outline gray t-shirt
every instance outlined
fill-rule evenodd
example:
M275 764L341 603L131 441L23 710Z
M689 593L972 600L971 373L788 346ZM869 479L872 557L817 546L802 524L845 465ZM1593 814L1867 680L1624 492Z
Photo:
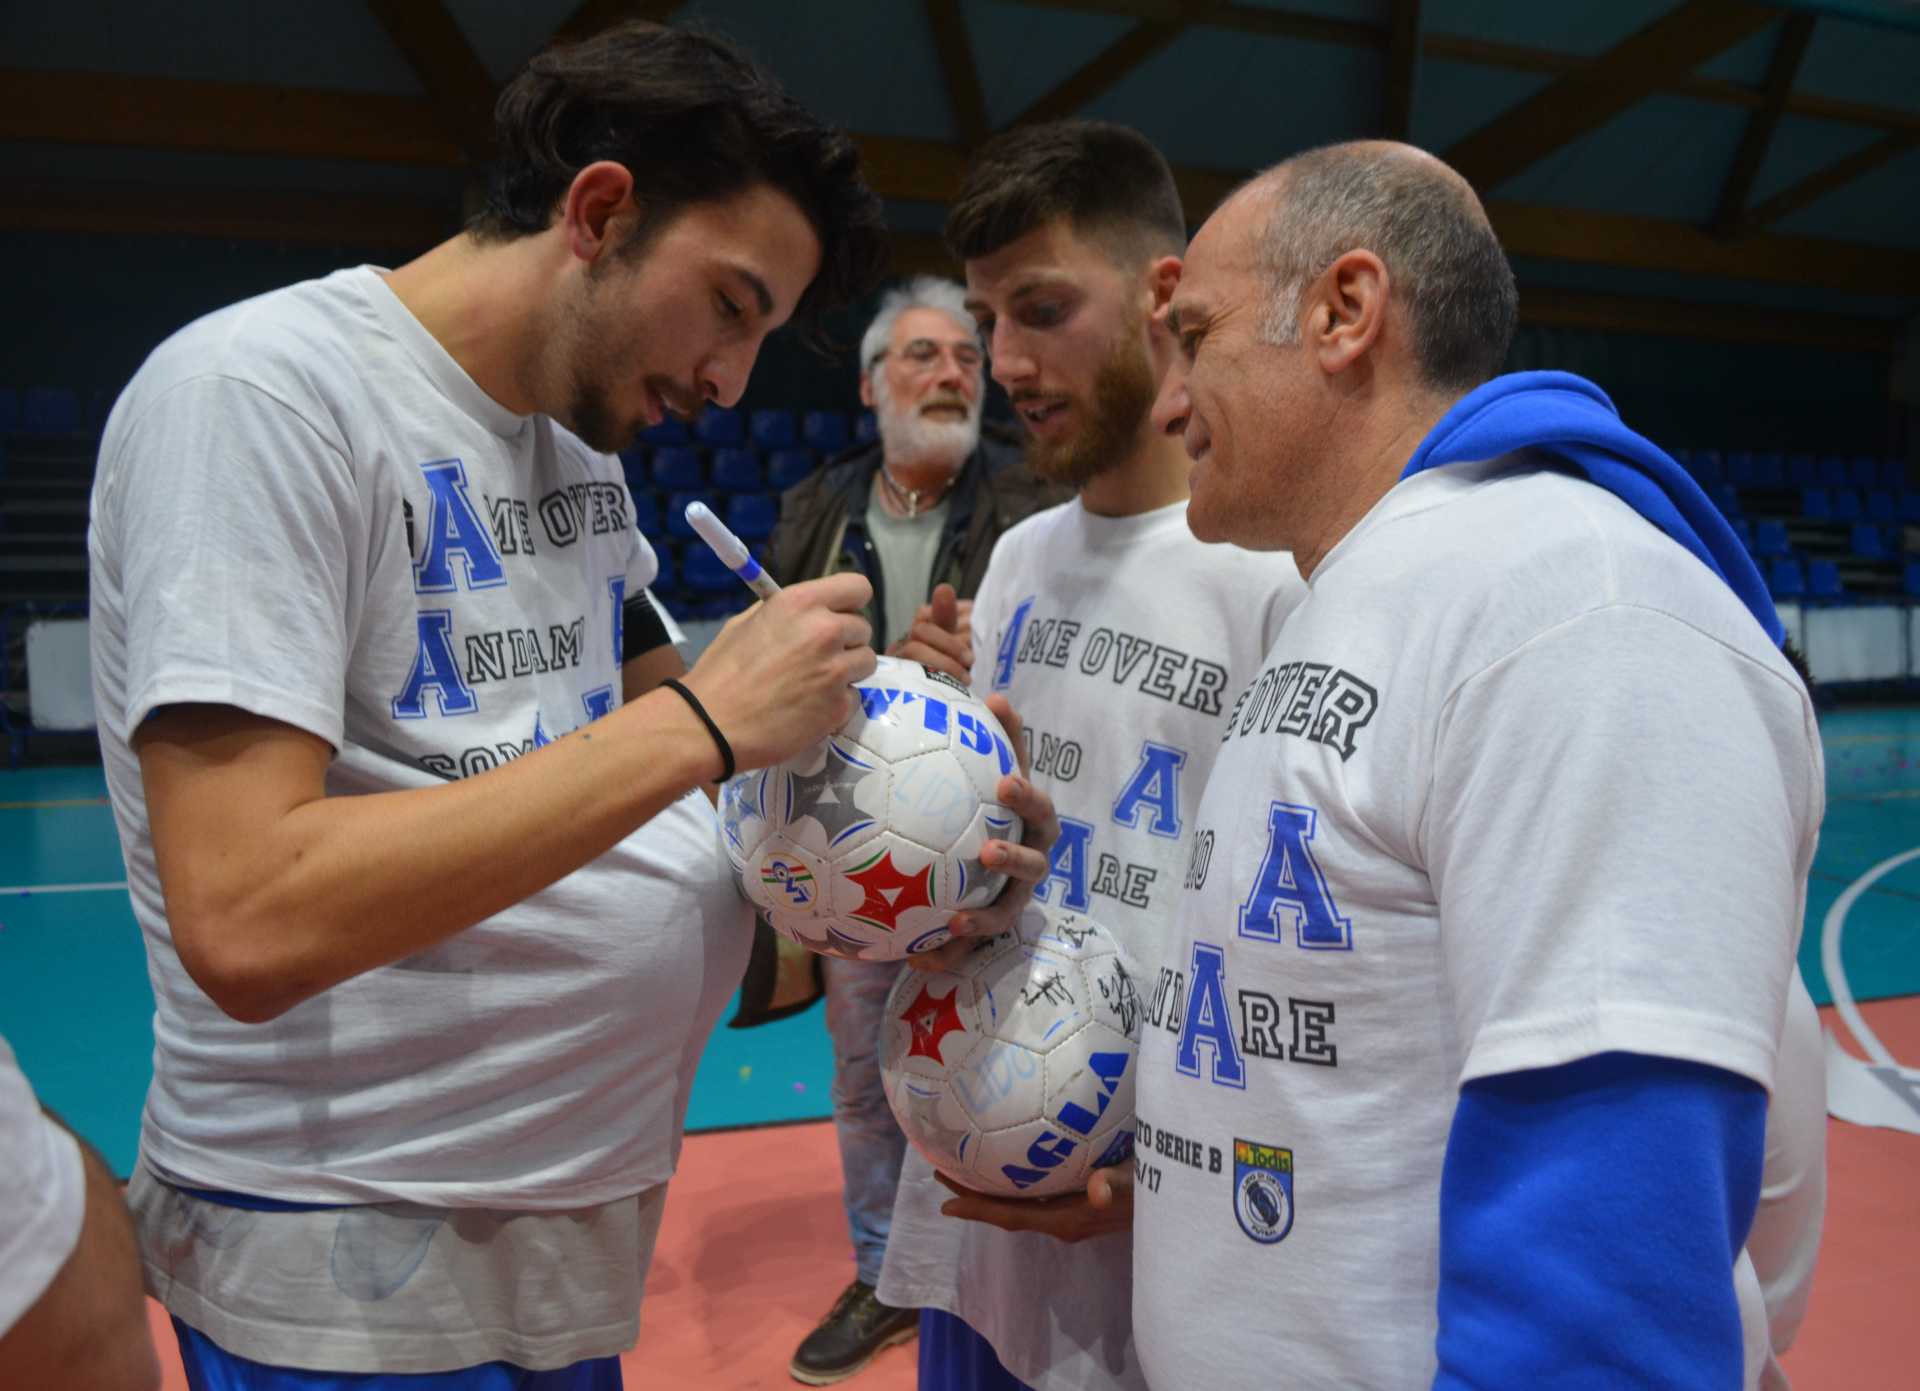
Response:
M933 565L950 508L949 495L944 495L936 505L909 518L889 514L880 500L881 483L877 472L869 494L865 522L881 566L886 611L881 615L882 629L877 645L884 647L904 636L911 627L917 608L929 598Z

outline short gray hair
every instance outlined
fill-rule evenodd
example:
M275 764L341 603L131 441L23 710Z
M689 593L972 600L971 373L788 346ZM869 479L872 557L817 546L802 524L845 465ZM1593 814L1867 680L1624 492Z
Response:
M1271 168L1254 182L1271 188L1276 200L1255 257L1271 291L1257 327L1262 341L1286 347L1298 340L1301 297L1306 286L1346 252L1363 248L1377 255L1388 270L1394 294L1406 305L1413 330L1415 359L1423 379L1434 389L1465 391L1497 375L1504 363L1517 318L1517 292L1511 267L1470 186L1445 166L1405 147L1379 142L1351 142L1308 151Z
M978 341L978 331L973 317L966 307L964 289L954 281L931 275L919 275L887 291L882 298L876 315L863 335L860 350L860 371L864 374L870 371L875 361L889 346L893 330L899 316L910 309L926 308L946 312Z

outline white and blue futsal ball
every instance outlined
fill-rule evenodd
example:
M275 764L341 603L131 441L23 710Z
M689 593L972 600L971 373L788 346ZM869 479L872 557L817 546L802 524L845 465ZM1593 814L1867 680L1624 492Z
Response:
M746 894L777 932L819 953L870 960L897 959L941 945L950 937L947 924L957 910L987 906L1004 887L1005 875L987 871L978 857L988 839L1019 841L1023 830L1017 815L994 800L999 779L1018 768L1008 737L990 711L960 683L909 661L881 657L875 674L856 688L860 705L840 730L792 761L732 778L721 792L722 839Z
M881 1044L881 1068L888 1101L906 1136L934 1166L965 1187L995 1195L1041 1197L1081 1190L1091 1169L1123 1162L1132 1152L1137 1061L1142 1012L1139 969L1105 928L1088 919L1034 903L1010 933L984 940L949 972L903 972L887 1000Z

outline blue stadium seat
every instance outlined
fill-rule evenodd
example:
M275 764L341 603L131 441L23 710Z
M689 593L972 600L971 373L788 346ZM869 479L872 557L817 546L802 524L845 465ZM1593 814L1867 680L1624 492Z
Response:
M1859 494L1851 489L1843 489L1833 493L1832 521L1841 522L1853 522L1861 520L1864 514Z
M1726 455L1725 462L1726 481L1736 487L1752 487L1757 486L1754 455L1745 451L1735 451Z
M793 446L797 440L796 420L792 411L783 409L756 409L750 415L749 433L752 445L764 451L768 451Z
M1903 491L1900 497L1899 518L1902 523L1913 524L1920 524L1920 491Z
M1882 461L1880 486L1896 494L1905 488L1906 473L1904 461L1896 457L1889 457Z
M1879 461L1875 456L1857 456L1851 461L1849 469L1849 481L1856 489L1867 490L1876 487L1879 482Z
M1881 488L1867 493L1865 500L1865 516L1870 521L1884 525L1892 524L1898 521L1898 509L1894 494Z
M1802 489L1817 486L1818 480L1818 472L1814 456L1807 454L1792 454L1786 461L1787 486Z
M666 595L673 593L678 585L678 569L672 545L664 541L649 538L652 542L658 563L658 571L650 586L657 594Z
M691 437L685 422L676 417L669 416L659 424L648 428L639 436L645 443L656 446L683 446L691 443Z
M732 498L726 512L726 524L741 538L750 542L763 540L771 535L778 513L777 501L772 495L763 493L743 493Z
M1845 597L1845 591L1841 583L1836 565L1833 561L1816 559L1810 562L1807 572L1808 589L1810 598L1835 601Z
M77 433L81 427L80 399L76 392L63 388L40 386L27 389L22 403L21 428L25 433L54 436Z
M745 423L738 411L709 406L695 422L694 433L699 442L716 447L739 446L745 442Z
M777 492L783 492L811 475L815 466L815 458L811 451L804 449L788 449L775 452L769 462L768 485Z
M648 466L648 451L643 447L634 447L620 453L621 466L630 491L637 493L651 487L651 476Z
M1788 558L1773 561L1767 572L1769 590L1776 600L1804 598L1806 594L1806 580L1798 560Z
M1785 557L1792 553L1785 522L1777 520L1761 520L1753 525L1753 548L1756 555L1763 557Z
M656 449L652 463L652 475L654 484L657 488L668 491L682 491L698 489L704 486L705 480L698 452L690 447L679 446Z
M635 526L644 535L651 537L659 532L662 520L657 495L649 490L632 490Z
M1688 470L1704 489L1727 481L1720 452L1712 450L1693 451Z
M1909 560L1904 567L1904 590L1909 597L1920 598L1920 560Z
M1832 504L1830 495L1824 487L1809 487L1802 490L1802 515L1809 520L1825 522L1832 519Z
M1740 516L1741 510L1737 491L1732 484L1716 484L1707 490L1716 507L1727 517Z
M719 490L754 491L763 486L763 476L759 459L753 450L744 448L723 448L715 452L711 462L712 485Z
M1885 545L1884 534L1879 526L1867 522L1854 524L1851 533L1851 548L1855 556L1868 560L1877 561L1887 560L1892 558Z
M665 529L668 534L686 541L698 537L685 518L686 507L693 502L706 500L698 492L675 492L668 498Z
M1756 488L1778 489L1787 486L1784 454L1777 452L1761 452L1754 455L1754 478Z
M843 413L835 411L810 411L803 417L801 432L803 441L810 447L827 454L835 453L846 448L849 440L847 419Z
M688 548L684 562L684 581L688 589L696 593L715 594L741 587L741 581L706 546Z
M1819 485L1831 489L1837 489L1849 486L1850 478L1846 459L1838 456L1823 456L1817 462L1817 477Z
M877 419L873 411L863 411L856 420L854 430L855 443L870 443L878 439Z

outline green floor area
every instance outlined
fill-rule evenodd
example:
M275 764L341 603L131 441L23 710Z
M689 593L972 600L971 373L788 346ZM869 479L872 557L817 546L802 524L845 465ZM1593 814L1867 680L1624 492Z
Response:
M126 1172L134 1156L141 1102L150 1075L152 999L142 947L124 891L115 887L125 878L99 767L0 771L0 1028L45 1102L97 1144L120 1172ZM1817 1001L1831 997L1820 960L1820 930L1828 910L1844 890L1881 861L1920 845L1920 708L1838 711L1822 719L1830 800L1810 889L1800 964ZM831 1053L821 1009L795 1019L748 1031L717 1029L703 1057L689 1108L689 1127L704 1129L819 1117L830 1110ZM1846 921L1843 964L1856 999L1920 993L1920 860L1883 877L1857 901Z

